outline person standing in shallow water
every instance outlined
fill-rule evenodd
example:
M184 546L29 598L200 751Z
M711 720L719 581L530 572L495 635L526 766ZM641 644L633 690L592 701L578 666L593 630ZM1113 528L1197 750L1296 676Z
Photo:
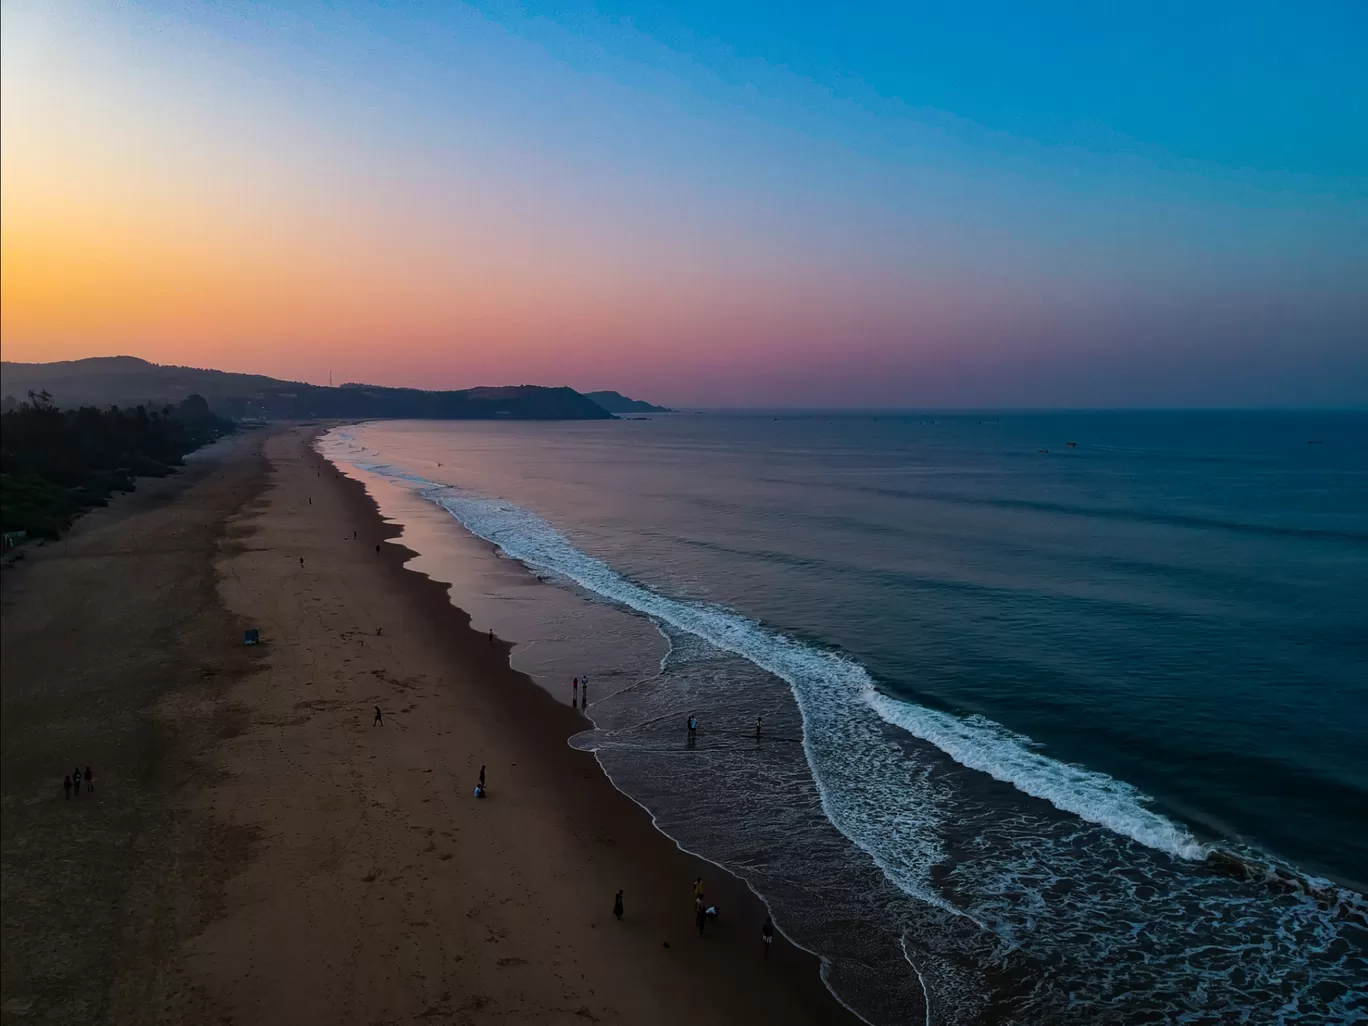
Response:
M755 736L757 741L759 741L761 737L762 724L762 720L760 716L757 716L755 730Z

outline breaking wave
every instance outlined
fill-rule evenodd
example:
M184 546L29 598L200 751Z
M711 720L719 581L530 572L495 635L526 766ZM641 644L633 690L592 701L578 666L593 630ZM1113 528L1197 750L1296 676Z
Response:
M470 531L530 567L563 577L600 597L628 607L743 658L789 683L804 715L804 745L828 814L839 829L875 858L900 886L922 898L941 903L926 885L928 869L940 856L931 840L936 797L917 779L921 768L909 765L903 751L888 743L866 713L932 744L961 765L987 774L1051 805L1154 849L1184 859L1203 859L1209 851L1188 830L1146 807L1149 799L1134 787L1098 772L1056 760L1036 750L1033 742L982 716L960 717L880 693L867 669L845 656L790 637L722 606L671 598L628 579L606 563L582 551L538 515L519 506L413 475L387 464L357 462L362 470L411 482Z

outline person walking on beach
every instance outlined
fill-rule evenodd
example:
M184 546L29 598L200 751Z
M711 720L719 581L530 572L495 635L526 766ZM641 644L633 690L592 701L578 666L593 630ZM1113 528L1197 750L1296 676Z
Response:
M704 896L704 888L701 876L695 879L693 886L693 890L696 902L696 904L701 902Z
M623 890L619 889L616 894L613 907L613 913L619 922L622 920L624 912L623 898L624 894Z
M579 678L575 677L572 681L572 707L576 707L578 704L579 686Z
M482 789L485 787L486 777L486 766L482 764L479 774L479 785Z
M691 713L688 718L687 723L687 739L689 744L696 743L697 725L697 719L695 714Z
M300 566L303 567L305 562L304 557L300 557L299 560Z
M707 918L705 911L702 896L696 898L695 907L696 923L700 936L703 936Z
M757 741L761 739L762 721L761 716L757 716L755 730L755 736Z
M373 725L383 725L383 720L381 710L379 706L376 706L374 710L375 714Z
M587 675L581 679L581 708L587 708L588 701L587 697L588 693L589 681Z
M78 765L73 772L72 777L74 793L78 799L81 792L82 773Z
M771 917L767 915L761 931L762 936L764 957L767 959L769 956L774 936L774 926Z
M490 645L493 646L495 639L494 633L491 628L488 633L488 640Z
M70 775L66 775L63 783L64 791L64 799L69 800L71 796L72 784Z
M93 780L93 772L89 764L85 769L85 774L84 774L88 792L92 794L94 789Z

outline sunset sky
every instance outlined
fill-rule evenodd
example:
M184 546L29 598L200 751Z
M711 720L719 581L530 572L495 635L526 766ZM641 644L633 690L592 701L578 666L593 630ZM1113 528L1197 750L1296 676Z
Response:
M718 0L651 3L204 4L3 2L2 342L5 360L37 361L117 354L307 380L446 387L523 382L609 388L677 405L912 406L1368 405L1368 4L1348 3L811 3L746 7Z

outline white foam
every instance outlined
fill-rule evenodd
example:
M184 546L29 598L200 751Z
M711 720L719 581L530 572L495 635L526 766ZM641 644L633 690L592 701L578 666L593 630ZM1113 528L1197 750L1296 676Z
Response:
M939 842L940 798L902 749L889 743L879 724L888 723L936 746L957 762L1144 845L1184 859L1203 859L1208 851L1187 830L1146 807L1150 800L1135 788L1099 772L1057 761L1036 750L1033 742L982 716L959 717L882 694L864 667L842 655L793 639L719 605L673 599L628 579L602 561L579 550L549 523L522 507L426 479L386 464L355 462L359 469L410 482L472 532L530 567L554 573L606 599L617 602L746 659L790 684L804 718L804 746L826 813L839 830L874 858L889 877L907 892L946 907L929 883L929 869L942 858Z
M1147 846L1185 859L1204 860L1210 849L1197 841L1186 829L1145 807L1150 799L1133 786L1096 771L1055 760L1034 749L1034 742L984 717L975 715L963 718L875 692L867 700L883 719L938 747L962 765L984 773L1089 822L1095 823Z

